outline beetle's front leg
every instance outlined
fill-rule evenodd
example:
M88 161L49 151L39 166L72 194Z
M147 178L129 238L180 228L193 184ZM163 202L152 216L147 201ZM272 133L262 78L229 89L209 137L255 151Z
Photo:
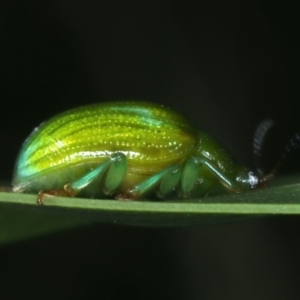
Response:
M124 179L127 171L127 164L126 157L122 152L117 152L110 155L112 156L102 163L96 168L77 180L71 183L67 184L61 189L44 190L39 192L37 200L37 204L43 204L43 197L50 195L55 196L59 196L72 197L76 195L82 190L87 187L97 178L104 176L101 180L103 181L103 194L110 195L114 193Z
M204 165L208 169L212 172L225 187L228 190L233 192L233 191L237 190L236 182L227 176L221 171L217 168L208 160L204 158L197 156L193 156L188 159L183 168L181 180L181 188L183 195L188 195L194 188L199 176L199 168Z

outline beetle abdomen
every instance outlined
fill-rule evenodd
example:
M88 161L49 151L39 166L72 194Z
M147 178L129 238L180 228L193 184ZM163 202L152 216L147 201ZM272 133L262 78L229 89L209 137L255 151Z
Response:
M101 163L114 152L124 152L128 162L128 173L143 177L153 174L173 163L182 161L196 149L198 131L182 116L168 109L156 104L144 102L110 102L112 103L95 104L71 110L61 114L40 125L28 138L22 146L15 168L13 183L15 191L26 190L28 185L35 182L40 178L51 178L57 176L57 181L61 181L62 185L66 184L67 170L71 168L79 173L83 173L87 165L96 165ZM63 174L60 179L59 174Z

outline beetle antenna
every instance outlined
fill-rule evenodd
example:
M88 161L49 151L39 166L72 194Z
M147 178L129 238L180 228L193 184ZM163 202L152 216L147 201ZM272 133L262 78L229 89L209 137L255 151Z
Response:
M281 157L270 173L267 177L272 176L281 168L287 159L293 152L293 151L298 149L299 151L300 145L300 133L296 133L289 141L289 142L285 147L284 151L282 152Z
M266 119L259 124L256 130L254 135L253 146L254 162L257 172L259 178L265 178L263 170L261 161L262 155L262 151L265 140L266 135L270 128L273 127L274 123L271 119Z
M297 149L299 150L300 146L300 132L296 133L289 141L285 147L282 153L280 158L273 168L268 174L264 174L261 162L263 145L265 140L266 135L270 128L273 127L274 123L270 118L261 122L257 128L254 137L253 145L254 161L257 171L261 183L264 183L270 180L278 171L284 164L289 156Z

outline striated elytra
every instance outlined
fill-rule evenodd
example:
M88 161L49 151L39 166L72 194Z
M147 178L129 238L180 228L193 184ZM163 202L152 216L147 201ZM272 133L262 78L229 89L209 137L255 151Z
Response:
M199 130L183 116L163 106L148 102L133 102L110 102L90 105L76 108L60 114L43 123L33 131L23 144L16 162L12 186L12 190L16 192L39 193L39 202L45 194L72 196L79 195L100 198L137 199L141 199L153 195L163 198L183 198L189 196L203 196L209 194L227 192L235 193L254 188L260 183L259 179L244 167L236 164L229 155L217 141L204 132Z

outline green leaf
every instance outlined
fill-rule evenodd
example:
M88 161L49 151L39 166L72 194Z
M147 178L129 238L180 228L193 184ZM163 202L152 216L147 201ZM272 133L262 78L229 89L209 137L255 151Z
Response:
M89 224L94 221L107 223L140 226L173 226L196 225L209 221L215 222L234 217L242 217L254 215L283 215L300 214L300 184L295 182L300 182L299 176L283 180L279 183L284 185L233 195L229 195L186 200L179 202L122 201L55 197L49 196L45 198L42 206L36 204L36 195L9 193L0 192L0 244L27 238L55 231Z

